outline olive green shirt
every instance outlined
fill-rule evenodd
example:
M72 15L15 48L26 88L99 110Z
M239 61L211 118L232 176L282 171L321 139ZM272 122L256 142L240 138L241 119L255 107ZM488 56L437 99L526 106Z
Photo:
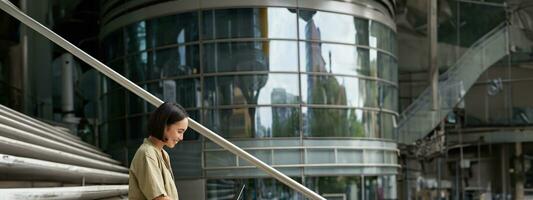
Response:
M129 169L129 188L128 199L133 200L151 200L162 195L167 196L174 200L179 200L177 191L174 180L172 169L169 160L168 154L164 149L159 150L152 142L145 138L143 143L136 152Z

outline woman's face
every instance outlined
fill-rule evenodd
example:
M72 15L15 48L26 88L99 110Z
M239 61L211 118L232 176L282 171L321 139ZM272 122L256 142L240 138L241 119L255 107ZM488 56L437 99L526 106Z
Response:
M183 136L188 127L188 119L186 118L184 119L176 122L170 125L166 126L165 131L165 136L168 140L164 142L167 147L172 148L180 141L183 140Z

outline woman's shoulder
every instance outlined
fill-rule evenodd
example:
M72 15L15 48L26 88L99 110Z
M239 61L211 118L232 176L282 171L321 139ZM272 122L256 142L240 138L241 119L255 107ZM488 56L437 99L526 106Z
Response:
M154 146L150 144L145 144L147 143L143 144L142 144L139 149L143 149L141 151L146 153L149 154L154 155L158 155L159 153L157 152L159 152L158 148L157 148Z

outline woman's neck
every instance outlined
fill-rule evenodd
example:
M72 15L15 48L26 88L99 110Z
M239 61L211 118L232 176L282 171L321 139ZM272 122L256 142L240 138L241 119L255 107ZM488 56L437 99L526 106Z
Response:
M160 150L162 150L165 144L163 142L156 138L151 136L149 136L148 140L155 146Z

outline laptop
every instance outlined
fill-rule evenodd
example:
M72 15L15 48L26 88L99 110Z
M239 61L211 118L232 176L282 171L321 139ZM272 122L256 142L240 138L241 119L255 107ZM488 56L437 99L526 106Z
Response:
M235 200L241 200L242 194L244 190L245 186L245 184L243 184L239 194Z

